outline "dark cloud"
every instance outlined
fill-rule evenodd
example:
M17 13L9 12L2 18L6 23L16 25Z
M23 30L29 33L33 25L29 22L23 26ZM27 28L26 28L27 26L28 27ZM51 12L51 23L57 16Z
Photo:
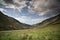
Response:
M60 13L60 0L52 0L52 5L50 2L51 5L47 7L50 9L54 11L55 12L57 12L57 14Z
M5 3L8 3L13 4L14 3L13 0L4 0Z
M56 11L54 10L58 11L56 10L60 9L60 0L32 0L32 4L31 5L35 8L30 7L30 8L29 12L31 10L33 12L39 13L39 15L42 11L43 12L47 11L48 13L48 10L52 10Z
M25 0L28 1L33 1L31 0Z
M6 5L0 4L0 8L4 8L5 6Z
M27 4L25 5L30 6L30 3L28 2L25 3Z
M14 6L14 9L15 7L18 8L18 9L21 8L21 9L27 5L28 7L28 11L32 13L37 13L37 14L40 14L42 12L44 13L44 12L48 12L48 10L56 10L56 11L60 11L60 0L3 0L3 1L1 0L0 2L3 4L8 4L6 6L11 7ZM10 5L11 3L12 5ZM1 8L2 6L0 6ZM2 2L1 1L2 1ZM1 5L1 4L0 4Z
M56 1L60 3L60 0L56 0Z

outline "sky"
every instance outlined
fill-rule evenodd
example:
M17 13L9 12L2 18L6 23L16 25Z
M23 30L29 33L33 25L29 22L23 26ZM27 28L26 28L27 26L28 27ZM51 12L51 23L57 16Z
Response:
M27 24L32 25L39 23L40 23L45 20L58 14L59 14L59 11L56 10L60 10L60 4L59 6L60 1L58 0L0 0L0 11L1 11L6 15L14 18L20 22L23 23Z

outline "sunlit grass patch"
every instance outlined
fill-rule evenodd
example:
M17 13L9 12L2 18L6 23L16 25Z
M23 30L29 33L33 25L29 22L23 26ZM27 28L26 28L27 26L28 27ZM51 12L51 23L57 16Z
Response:
M48 25L47 27L41 28L32 29L30 30L31 29L27 30L19 30L15 31L17 30L13 31L1 31L0 34L0 40L60 40L60 24L56 24L58 25Z

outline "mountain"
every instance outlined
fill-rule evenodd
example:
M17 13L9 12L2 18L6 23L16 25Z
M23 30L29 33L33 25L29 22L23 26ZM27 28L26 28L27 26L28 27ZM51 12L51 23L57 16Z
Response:
M45 20L42 22L35 25L31 25L33 26L21 23L15 19L6 15L4 15L0 10L0 30L17 30L24 29L28 29L38 27L43 27L47 25L49 25L53 24L51 25L60 24L60 14L53 17Z
M30 25L20 23L20 22L13 18L6 15L4 15L0 10L0 30L10 30L23 29L27 29L31 27Z
M59 14L55 16L47 19L40 23L36 24L36 26L45 27L43 26L51 25L60 24L60 14Z

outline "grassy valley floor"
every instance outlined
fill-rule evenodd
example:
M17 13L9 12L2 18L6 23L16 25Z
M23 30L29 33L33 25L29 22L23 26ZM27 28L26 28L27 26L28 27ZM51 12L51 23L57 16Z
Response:
M60 24L57 24L53 25L49 25L45 27L42 28L38 27L37 27L33 29L21 30L17 30L5 31L0 31L0 40L60 40Z

